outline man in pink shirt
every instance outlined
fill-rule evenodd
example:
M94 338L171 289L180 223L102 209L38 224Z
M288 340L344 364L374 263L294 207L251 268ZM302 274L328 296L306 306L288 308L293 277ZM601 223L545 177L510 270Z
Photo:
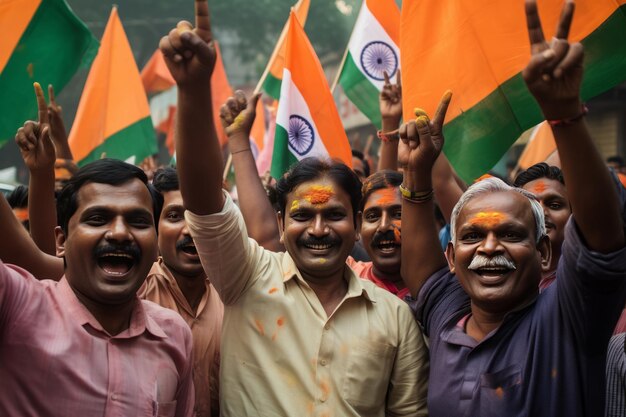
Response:
M0 263L0 416L191 416L194 403L191 354L192 342L190 329L178 314L148 301L140 301L136 295L156 257L157 249L155 219L160 211L161 197L152 190L143 171L125 162L103 159L83 167L69 182L58 197L58 217L60 226L55 229L57 255L65 260L65 274L59 282L40 280L21 268ZM33 146L41 145L40 135L35 135Z

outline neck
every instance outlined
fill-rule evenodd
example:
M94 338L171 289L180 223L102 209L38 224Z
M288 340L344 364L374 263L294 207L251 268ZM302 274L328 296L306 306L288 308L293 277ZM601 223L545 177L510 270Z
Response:
M203 271L201 274L191 277L182 275L170 269L180 289L191 308L194 313L195 314L202 299L206 291L206 276Z
M315 293L326 312L328 316L330 316L347 292L348 284L343 277L344 268L340 268L340 270L328 276L321 277L317 276L317 277L304 273L302 273L303 278Z
M486 311L478 307L472 302L471 308L472 314L467 323L466 328L466 333L477 341L480 342L491 332L499 327L503 321L506 313Z
M87 298L77 291L73 290L78 299L110 335L114 336L126 330L130 327L130 323L132 312L136 302L136 298L133 298L127 302L115 305L103 305L95 302Z
M376 264L373 264L373 272L376 277L393 283L399 290L405 288L406 286L400 274L399 268L398 271L391 273L384 272L377 268Z

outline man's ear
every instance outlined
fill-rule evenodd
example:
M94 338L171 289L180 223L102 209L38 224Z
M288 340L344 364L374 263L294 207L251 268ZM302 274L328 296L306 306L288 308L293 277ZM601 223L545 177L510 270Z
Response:
M276 219L278 226L280 238L280 243L284 245L284 219L281 211L277 211L276 214Z
M56 252L56 256L60 258L64 258L65 256L65 244L66 238L65 234L61 228L60 226L56 226L54 232L55 232Z
M356 215L356 237L355 241L359 241L361 238L362 217L362 212L360 211L358 211Z
M448 266L451 273L455 273L455 250L452 242L450 240L447 245L445 253L447 262L448 262Z
M548 272L550 269L552 257L552 248L550 242L549 236L544 234L537 244L537 250L539 251L541 258L541 270L544 272Z

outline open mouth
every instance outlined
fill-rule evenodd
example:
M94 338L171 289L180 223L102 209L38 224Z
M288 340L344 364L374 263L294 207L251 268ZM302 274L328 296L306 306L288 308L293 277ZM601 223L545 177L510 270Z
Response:
M375 246L380 252L385 253L393 253L396 249L400 247L400 246L396 241L392 240L382 240L384 241L379 241Z
M501 279L514 270L506 267L498 266L493 267L484 267L474 270L474 272L481 276L482 279L488 281L486 282L491 282L495 283L500 281Z
M118 276L120 277L126 275L133 267L135 263L135 259L131 254L120 252L116 252L112 253L105 253L97 258L97 264L106 274L113 276Z
M182 249L180 250L189 255L197 256L198 254L196 247L192 244L193 245L188 245L181 248Z
M329 243L324 243L326 244L305 244L304 246L308 249L310 249L316 251L325 251L330 249L334 246L333 245Z

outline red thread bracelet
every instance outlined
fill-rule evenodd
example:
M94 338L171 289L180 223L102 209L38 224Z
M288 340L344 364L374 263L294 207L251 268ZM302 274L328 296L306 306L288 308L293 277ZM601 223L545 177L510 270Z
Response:
M553 127L566 125L570 125L578 121L584 117L588 112L588 109L585 104L581 104L581 112L577 115L571 118L551 120L547 120L548 123Z

